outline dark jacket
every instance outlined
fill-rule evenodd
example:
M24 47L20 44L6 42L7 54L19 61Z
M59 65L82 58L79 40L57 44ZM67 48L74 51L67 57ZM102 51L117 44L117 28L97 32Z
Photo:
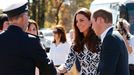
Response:
M33 35L28 34L23 31L22 30L22 29L16 26L11 25L6 31L1 33L0 36L0 67L0 75L35 75L35 67L38 67L40 71L40 75L56 75L56 69L54 67L52 62L48 59L44 49L43 49L41 44L39 38Z
M129 75L128 64L128 54L127 49L124 42L122 37L121 36L118 31L113 31L113 28L111 28L106 35L103 41L102 45L102 49L100 57L99 70L100 74L98 75Z

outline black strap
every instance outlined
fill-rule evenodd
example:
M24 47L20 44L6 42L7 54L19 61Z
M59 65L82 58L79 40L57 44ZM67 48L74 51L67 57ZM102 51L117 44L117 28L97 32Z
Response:
M76 61L75 62L77 71L80 72L81 70L80 62L76 56Z

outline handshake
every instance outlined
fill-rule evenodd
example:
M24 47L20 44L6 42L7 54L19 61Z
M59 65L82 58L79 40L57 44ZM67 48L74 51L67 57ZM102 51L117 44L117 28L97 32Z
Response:
M67 73L67 70L64 64L63 64L56 68L57 71L57 75L63 75L61 74L65 75L63 74Z

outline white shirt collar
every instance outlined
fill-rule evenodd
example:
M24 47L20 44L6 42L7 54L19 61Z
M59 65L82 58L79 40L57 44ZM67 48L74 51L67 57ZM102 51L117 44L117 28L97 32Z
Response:
M105 30L101 35L100 37L101 39L101 41L102 43L107 33L113 26L111 26Z

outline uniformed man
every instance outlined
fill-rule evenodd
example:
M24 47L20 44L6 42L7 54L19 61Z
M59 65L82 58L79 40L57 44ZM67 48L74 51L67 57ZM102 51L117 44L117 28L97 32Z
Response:
M0 75L35 75L35 67L38 67L40 71L40 75L56 75L56 71L55 67L54 67L52 62L48 59L46 54L40 43L40 42L39 38L33 35L32 35L25 33L25 30L27 26L28 20L28 14L27 1L25 0L17 0L18 2L13 3L3 10L3 12L7 14L9 18L9 23L10 25L6 31L0 34L0 69Z

